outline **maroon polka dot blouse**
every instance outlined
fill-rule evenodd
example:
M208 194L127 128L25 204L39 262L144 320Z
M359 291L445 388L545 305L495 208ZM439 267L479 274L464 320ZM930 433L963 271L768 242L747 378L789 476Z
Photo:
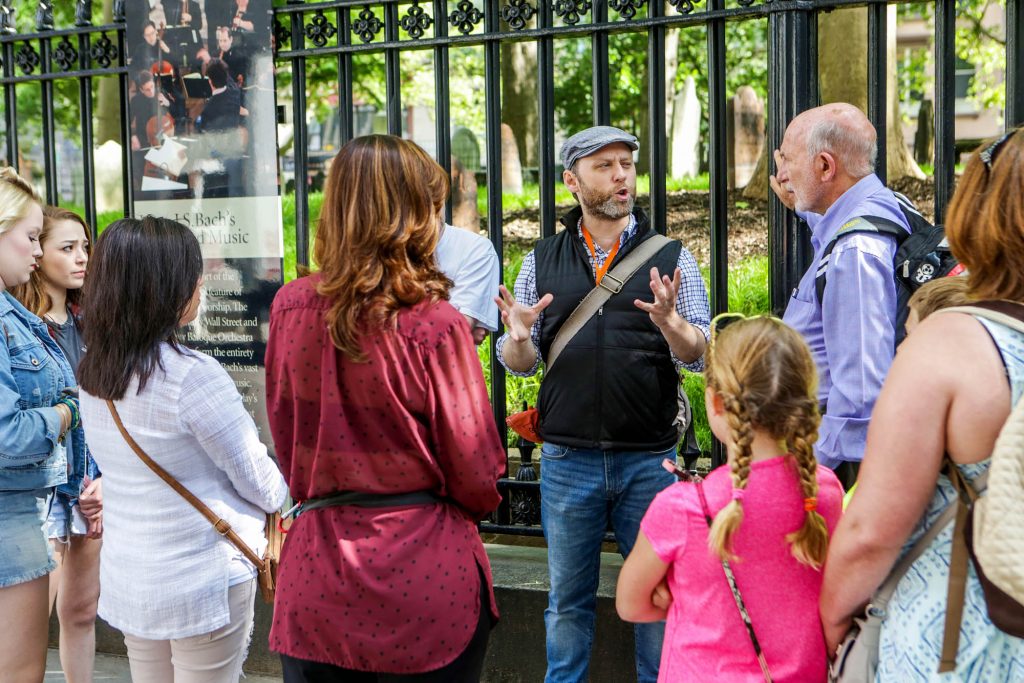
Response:
M479 618L481 572L490 586L490 568L475 523L499 504L496 481L505 470L504 451L491 412L479 363L466 321L446 302L416 305L399 313L396 329L367 333L362 339L368 362L356 363L333 347L324 317L330 302L316 294L317 275L292 282L280 290L273 303L266 359L269 420L277 453L294 499L300 501L340 491L395 493L432 490L452 503L396 508L330 507L301 514L285 539L270 641L271 649L290 656L370 672L417 673L440 668L455 659L467 646Z

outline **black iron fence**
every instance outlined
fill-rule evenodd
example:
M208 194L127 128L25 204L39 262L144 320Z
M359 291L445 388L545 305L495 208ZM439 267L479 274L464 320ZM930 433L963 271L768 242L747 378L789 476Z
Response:
M529 40L536 44L537 156L541 237L555 232L556 144L556 41L570 38L588 41L593 64L590 94L593 124L611 124L612 73L620 66L610 63L609 41L620 34L641 35L646 40L646 139L642 141L650 180L649 209L653 224L664 231L667 217L666 34L675 28L702 27L706 34L710 273L712 312L726 310L728 298L728 236L726 130L727 23L758 20L767 22L767 149L777 149L788 121L819 101L817 18L836 9L867 5L868 115L879 133L879 174L885 176L887 77L895 65L887 61L888 5L897 3L843 0L331 0L320 2L287 0L272 8L277 68L289 75L295 178L301 178L309 164L308 66L321 60L336 61L336 117L342 143L354 135L359 107L353 88L355 60L368 53L383 55L386 129L402 135L404 118L401 56L410 51L431 51L434 79L435 157L450 170L452 120L449 51L471 45L483 50L485 187L487 192L486 227L496 251L503 254L502 159L502 45ZM16 88L32 83L39 87L44 184L47 201L58 203L54 86L77 80L82 158L83 207L89 225L96 226L94 78L116 78L120 113L125 212L133 205L128 107L129 83L125 59L124 0L113 0L111 21L95 22L91 0L76 0L73 26L54 26L52 2L0 0L0 44L3 72L5 141L8 164L19 165L19 115ZM955 33L958 1L939 0L928 4L934 13L934 156L935 216L943 216L954 182ZM780 312L809 260L809 243L791 214L772 196L768 216L771 303ZM1006 74L1005 126L1024 123L1024 88L1017 87L1024 63L1024 9L1021 0L1005 0ZM507 501L488 530L537 534L536 482L503 482ZM294 182L297 263L308 265L310 200L307 182ZM504 373L491 350L493 418L503 427L506 409ZM34 15L34 30L18 32L15 11Z

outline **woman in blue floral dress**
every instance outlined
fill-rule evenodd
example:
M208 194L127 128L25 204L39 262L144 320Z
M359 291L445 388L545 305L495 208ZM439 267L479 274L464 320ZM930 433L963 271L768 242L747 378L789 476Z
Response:
M858 489L833 538L827 561L820 614L831 652L900 557L929 529L956 494L948 479L940 473L946 454L970 483L988 468L995 440L1012 407L1024 394L1024 335L1005 326L953 311L928 317L901 346L873 412ZM997 630L988 617L984 596L972 565L969 570L955 671L938 673L943 642L952 533L951 524L941 532L899 582L883 623L876 682L954 681L977 683L1024 681L1024 641ZM985 145L969 162L949 208L946 229L952 251L967 268L971 295L978 300L1006 300L1024 306L1024 128Z

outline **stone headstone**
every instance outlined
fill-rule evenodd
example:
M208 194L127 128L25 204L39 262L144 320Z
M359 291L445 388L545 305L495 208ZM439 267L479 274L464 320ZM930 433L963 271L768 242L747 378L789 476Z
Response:
M477 205L477 183L473 172L465 169L457 157L453 155L451 161L451 183L452 225L478 232L480 225L480 218Z
M513 194L521 194L523 190L523 176L518 147L514 132L508 124L501 123L501 140L502 156L501 160L502 180L502 191Z
M461 168L470 173L475 173L481 170L480 160L481 156L479 143L476 136L470 129L459 126L452 132L451 147L452 155L459 161Z
M124 206L123 191L123 165L121 145L117 141L109 140L96 149L94 155L94 167L96 183L96 208L98 212L117 210L122 210Z
M922 99L918 115L917 126L914 138L914 159L919 164L932 164L934 159L934 107L931 99Z
M670 176L676 178L698 175L700 167L700 138L701 106L696 93L695 81L692 76L688 76L681 92L675 96L673 104L673 113L670 161L671 159Z
M754 172L765 138L765 117L764 104L750 86L740 86L733 99L732 116L732 128L733 134L732 153L729 160L731 165L730 178L732 187L744 187L750 180Z

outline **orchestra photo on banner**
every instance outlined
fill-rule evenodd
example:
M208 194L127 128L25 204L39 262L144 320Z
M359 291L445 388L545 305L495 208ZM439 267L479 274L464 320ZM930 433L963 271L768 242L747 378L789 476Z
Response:
M253 141L275 135L275 117L270 0L130 0L126 13L130 80L129 106L135 189L140 200L218 198L277 195L274 146L256 146Z

